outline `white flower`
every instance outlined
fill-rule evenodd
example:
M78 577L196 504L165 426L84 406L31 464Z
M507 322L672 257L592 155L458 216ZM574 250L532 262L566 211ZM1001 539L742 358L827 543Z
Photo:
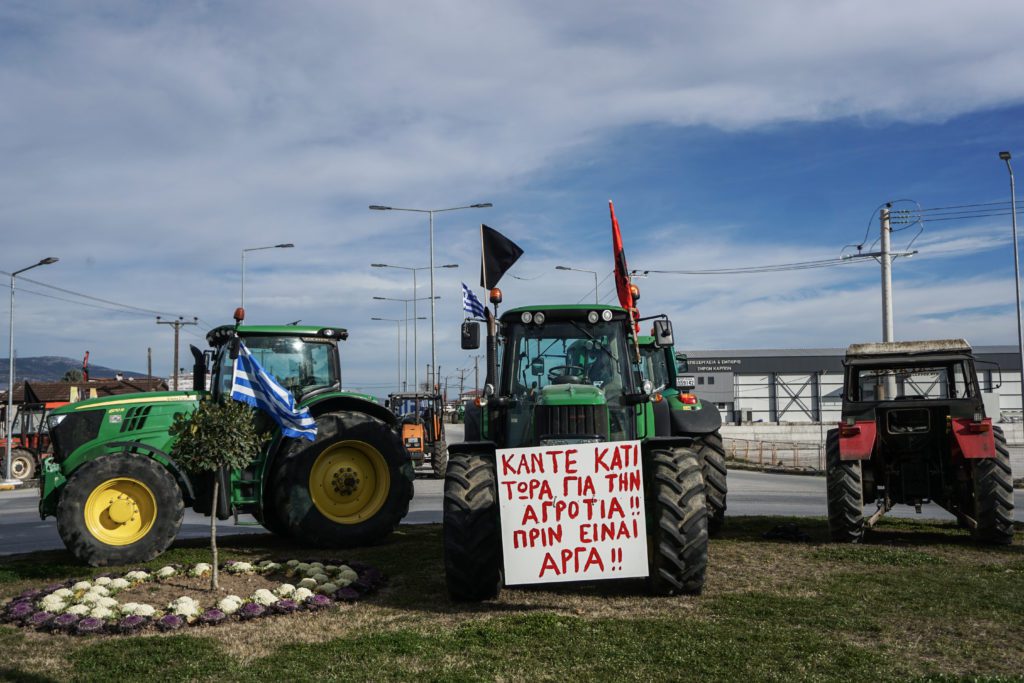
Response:
M139 607L139 603L133 602L129 602L121 604L120 609L125 615L129 615L133 614L135 610Z
M168 608L175 614L190 619L197 617L201 610L199 604L193 599L187 596L183 596L169 603Z
M349 586L352 582L345 578L339 577L334 580L334 583L341 588Z
M286 565L290 568L296 568L301 563L297 560L294 559L286 561Z
M324 568L324 572L328 574L332 574L338 571L340 567L333 565L326 565Z
M75 615L80 616L84 616L90 613L92 608L90 606L82 604L78 604L67 608L66 613Z
M306 573L310 569L310 565L306 563L300 563L295 566L296 570L301 573Z
M61 588L50 594L64 599L71 597L73 595L73 591L67 588Z
M233 595L229 595L218 602L218 609L228 615L235 613L240 608L244 601L240 597Z
M60 613L66 606L65 600L61 597L54 594L50 594L41 599L38 606L43 610L53 613Z
M278 598L270 591L266 589L258 589L253 595L251 599L258 604L265 606L269 606L278 601Z
M114 617L114 613L109 609L105 607L97 606L90 611L89 616L100 619L109 619Z
M286 583L280 585L274 590L275 594L281 597L287 597L293 594L296 590L295 586L291 584Z
M198 563L188 571L188 575L194 577L201 577L209 575L212 571L212 566L207 563Z
M327 595L333 594L334 592L338 590L338 586L332 583L324 583L317 588L317 592Z
M226 571L235 574L242 574L251 573L253 570L253 564L246 562L237 562L226 567Z
M317 582L311 578L303 578L298 584L299 588L312 589L317 586Z
M170 566L165 566L158 570L156 573L157 578L164 579L172 577L176 575L177 571L174 567Z
M114 591L124 590L131 586L130 582L123 578L117 578L110 581L109 588Z
M138 604L132 612L133 615L145 617L152 617L156 613L156 609L152 605L144 604Z
M106 597L91 591L86 593L79 598L79 603L90 605L96 605L101 598Z
M81 581L76 583L71 587L74 592L84 591L89 591L92 587L92 583L85 581Z
M99 577L94 580L94 584L100 586L105 586L109 585L113 580L109 577Z
M359 578L357 573L349 567L343 565L338 572L338 578L344 580L348 583L354 582Z
M281 564L270 562L262 566L262 570L266 573L270 573L278 571L282 569Z
M308 589L303 587L298 587L292 595L292 599L297 602L301 602L313 595L312 591Z
M323 584L329 582L329 578L326 574L318 573L311 578L317 583L315 584Z
M87 593L92 593L100 596L105 597L110 595L110 591L107 587L103 586L96 585L89 589Z
M150 576L147 572L139 570L135 570L127 573L124 577L127 580L133 582L143 582L149 580Z
M111 609L118 607L119 604L117 600L111 597L102 597L96 602L96 606Z

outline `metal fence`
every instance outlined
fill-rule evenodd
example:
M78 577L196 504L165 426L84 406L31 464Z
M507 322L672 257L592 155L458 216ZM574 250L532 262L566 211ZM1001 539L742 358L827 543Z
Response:
M822 471L825 467L825 453L824 444L819 442L773 441L739 439L726 437L723 441L727 456L730 459L764 467Z

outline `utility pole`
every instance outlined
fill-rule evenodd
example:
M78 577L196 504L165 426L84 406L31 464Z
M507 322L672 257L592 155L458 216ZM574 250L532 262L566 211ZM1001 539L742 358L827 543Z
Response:
M147 379L151 381L152 379L152 348L147 346Z
M156 319L157 324L164 324L174 326L174 331L173 382L172 391L178 391L178 375L179 371L178 367L179 359L179 344L180 330L182 326L193 325L198 325L198 318L194 317L192 321L185 321L183 317L179 316L177 320L169 321L162 321L159 315Z
M891 203L887 203L880 211L881 274L882 302L883 343L893 341L892 278L891 273L892 257L890 251L890 238L891 234L890 215Z
M465 376L469 371L468 367L464 369L457 369L459 376L459 399L461 400L464 392Z
M479 362L480 356L475 354L474 359L474 389L479 393Z

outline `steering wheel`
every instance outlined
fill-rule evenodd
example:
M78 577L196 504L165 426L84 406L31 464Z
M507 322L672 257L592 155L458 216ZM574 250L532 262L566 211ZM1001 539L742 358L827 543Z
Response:
M562 365L550 368L547 373L549 381L554 384L577 383L582 383L585 370L582 366L574 365Z

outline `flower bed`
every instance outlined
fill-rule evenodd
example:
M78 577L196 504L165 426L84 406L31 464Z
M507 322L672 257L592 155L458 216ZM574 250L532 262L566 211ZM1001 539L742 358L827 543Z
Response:
M192 591L207 594L198 598L183 594L169 601L156 603L118 600L118 595L138 593L140 586L160 594L181 586L174 581L206 581L212 571L211 565L203 563L190 566L168 565L154 572L137 569L120 575L106 574L89 581L70 581L24 592L0 607L0 622L52 633L93 634L130 634L152 629L170 631L193 626L210 626L296 612L321 610L339 602L353 602L377 589L385 580L378 568L357 562L291 560L281 563L266 560L258 563L228 561L221 568L228 578L263 577L265 587L256 589L246 597L236 595L214 596L208 591ZM234 581L235 586L249 586L250 581Z

